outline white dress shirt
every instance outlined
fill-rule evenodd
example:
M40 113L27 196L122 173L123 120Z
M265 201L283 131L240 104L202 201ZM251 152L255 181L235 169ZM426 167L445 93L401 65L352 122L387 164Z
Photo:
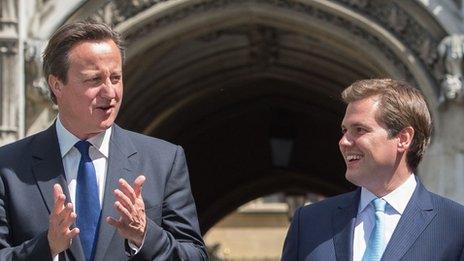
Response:
M78 169L81 156L80 152L74 146L80 139L67 130L62 124L58 115L56 122L56 131L62 159L63 166L71 202L73 203L74 211L76 211L75 206L76 190ZM109 151L109 144L112 128L112 126L105 131L92 137L87 140L92 146L89 147L89 155L95 168L97 184L99 192L99 197L100 207L102 207L107 171L107 166ZM53 256L53 261L59 261L59 255Z
M73 204L75 211L75 206L76 190L78 169L81 156L80 152L74 146L80 139L75 136L66 129L62 124L58 115L56 122L56 128L58 140L65 174L68 188L70 195L70 200ZM89 155L95 168L97 185L98 186L100 207L102 207L103 197L104 197L105 183L107 172L107 166L109 151L109 143L112 127L107 129L107 130L92 137L87 140L92 146L89 147Z
M375 224L375 213L374 208L370 202L377 197L368 190L363 187L361 190L361 196L354 230L353 251L353 261L358 261L362 260L369 238ZM410 177L400 186L382 198L387 202L385 213L383 213L385 222L385 242L384 247L386 247L414 191L417 184L414 175L410 175Z
M75 206L76 190L78 169L81 156L80 152L74 146L80 139L67 130L62 124L58 115L56 122L56 126L57 136L61 154L67 184L72 204L73 202L74 211L76 211ZM95 168L97 185L99 192L99 197L100 207L102 207L105 188L105 183L107 175L107 171L109 151L109 144L113 126L96 135L86 140L93 145L89 147L89 155ZM130 241L127 242L132 251L132 255L139 252L144 243L145 235L139 248ZM53 261L58 261L58 256L53 257Z

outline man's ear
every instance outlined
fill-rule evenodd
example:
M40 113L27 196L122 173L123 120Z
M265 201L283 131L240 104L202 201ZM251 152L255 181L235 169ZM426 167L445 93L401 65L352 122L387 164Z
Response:
M398 151L400 152L404 152L408 150L410 146L411 146L415 131L414 130L410 125L399 132L397 136L398 142Z
M48 83L50 87L51 90L56 97L61 97L61 93L63 88L63 84L61 80L57 77L53 75L49 75L48 78Z

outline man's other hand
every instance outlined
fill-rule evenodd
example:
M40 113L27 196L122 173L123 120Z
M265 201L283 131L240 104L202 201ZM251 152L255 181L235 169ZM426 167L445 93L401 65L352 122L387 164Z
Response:
M54 201L55 201L53 210L49 216L49 227L47 236L52 256L54 257L61 252L69 248L72 242L72 239L76 237L79 233L79 228L74 228L70 229L71 225L75 222L77 216L73 209L72 203L67 203L65 206L65 200L66 198L60 185L56 183L53 188Z
M145 207L141 193L143 184L146 178L142 174L135 179L133 186L130 186L123 178L119 179L119 189L114 190L114 194L116 199L114 206L120 215L120 218L117 220L112 217L107 217L106 220L109 224L117 228L122 237L128 240L138 247L142 245L146 227L146 218Z

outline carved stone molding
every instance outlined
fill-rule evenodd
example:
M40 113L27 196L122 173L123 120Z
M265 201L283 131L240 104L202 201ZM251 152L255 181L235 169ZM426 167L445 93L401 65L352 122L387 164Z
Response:
M399 5L394 1L373 0L369 1L363 6L355 3L360 1L358 0L339 0L335 1L338 2L357 11L372 20L381 25L395 35L419 57L420 57L426 66L432 71L436 70L435 66L438 56L436 50L440 40L433 37L427 28L423 27L420 23Z
M15 39L0 39L0 55L14 55L18 53L18 41Z
M18 53L18 34L17 11L17 5L16 1L12 0L0 0L0 55L13 55Z
M252 64L255 64L261 67L262 70L272 65L278 58L278 52L279 48L278 43L278 35L275 28L261 26L257 26L252 29L248 32L248 38L251 45L250 54L251 59L256 61Z
M170 0L114 0L107 3L96 11L96 12L92 17L97 20L113 25L116 25L122 22L155 5L159 3L168 1Z
M444 38L437 49L444 67L444 76L441 85L440 101L443 103L446 102L454 102L460 104L464 103L464 85L463 81L464 57L464 35L451 35Z
M394 1L372 0L332 0L359 13L377 23L399 38L421 61L428 69L438 84L442 77L442 71L437 62L438 58L437 49L440 39L437 39L413 17ZM126 38L128 42L134 41L138 38L157 28L183 19L192 15L211 10L223 9L230 5L247 4L266 4L299 12L304 13L310 16L315 16L329 22L342 21L344 26L360 32L360 28L354 28L354 26L346 26L349 21L340 17L330 17L334 15L316 9L308 2L303 2L292 0L205 0L184 7L152 21L139 29L128 34ZM94 15L97 19L116 25L125 21L145 10L168 0L133 0L129 1L121 0L115 0L107 3L96 11ZM368 32L362 31L359 36L372 40ZM410 78L407 74L405 78Z
M49 92L50 92L45 79L42 72L42 63L40 53L41 48L45 43L42 41L35 41L31 39L25 43L24 53L25 65L25 79L27 90L34 89L34 92L37 92L42 99L49 100Z
M18 63L20 62L18 58L19 49L18 30L18 3L14 0L0 0L0 95L0 145L13 141L21 136L21 127L20 122L21 116L17 113L21 111L21 87L20 82L14 77L21 77L22 73L18 69Z

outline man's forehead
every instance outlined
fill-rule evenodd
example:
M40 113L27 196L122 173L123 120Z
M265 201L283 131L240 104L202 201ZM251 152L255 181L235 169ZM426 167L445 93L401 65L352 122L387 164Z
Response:
M347 106L345 115L342 121L342 126L347 124L351 125L355 125L357 124L361 125L369 122L370 121L375 121L376 116L379 108L380 102L380 96L371 96L366 98L351 102Z
M101 39L99 40L86 40L80 41L74 44L71 48L68 53L69 57L75 56L79 56L83 54L82 51L90 51L96 53L109 53L114 51L112 50L117 50L120 55L120 51L118 47L115 42L111 39Z
M110 38L105 40L97 41L83 41L77 44L72 48L68 54L68 60L69 64L79 67L85 66L88 69L100 61L104 60L109 61L114 64L115 67L122 67L122 58L119 49L114 42Z

